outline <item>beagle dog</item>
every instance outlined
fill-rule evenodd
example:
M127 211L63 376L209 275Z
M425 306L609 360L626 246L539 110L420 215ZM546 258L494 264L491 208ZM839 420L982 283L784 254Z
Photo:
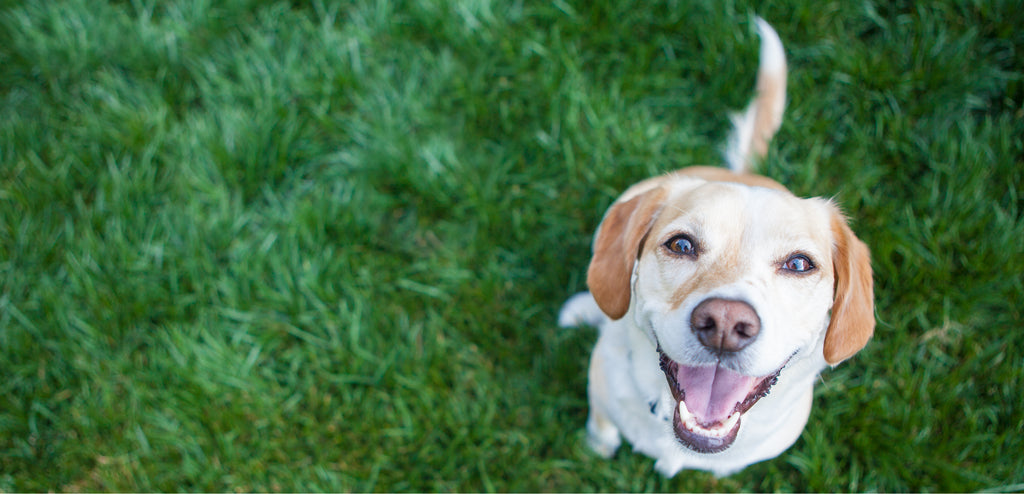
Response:
M826 366L838 364L864 347L874 331L873 285L868 248L852 232L837 205L823 198L798 198L772 179L751 174L752 161L765 155L768 143L781 124L786 94L786 62L782 42L770 25L757 19L761 44L756 97L744 112L733 117L735 128L725 155L730 169L695 166L637 183L624 192L607 211L595 235L587 279L589 290L569 298L558 317L561 327L589 324L600 329L588 372L588 440L594 450L606 458L614 454L624 437L638 451L656 459L655 469L670 478L682 469L703 469L722 477L779 454L795 442L809 418L814 380Z

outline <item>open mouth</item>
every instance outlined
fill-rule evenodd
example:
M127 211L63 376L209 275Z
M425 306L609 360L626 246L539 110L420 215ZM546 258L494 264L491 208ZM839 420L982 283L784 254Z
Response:
M748 410L760 399L769 394L771 388L777 381L783 367L768 375L759 377L743 375L725 368L720 365L701 367L684 366L674 361L663 353L659 347L661 367L665 374L672 394L677 403L673 416L673 429L680 442L692 450L702 453L717 453L725 450L735 441L743 415Z

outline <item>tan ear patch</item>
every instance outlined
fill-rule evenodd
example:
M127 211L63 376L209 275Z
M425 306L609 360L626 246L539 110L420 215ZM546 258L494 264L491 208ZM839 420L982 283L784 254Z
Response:
M875 325L873 294L873 283L869 251L866 245L857 238L839 213L835 213L832 220L832 228L834 239L833 265L835 277L835 292L831 318L824 344L824 358L832 366L848 358L863 348L872 336Z
M639 255L645 236L649 231L654 219L662 204L665 193L663 188L657 188L638 195L626 201L613 204L600 225L594 242L594 250L587 274L588 287L599 307L612 319L620 319L629 309L631 293L630 281L634 264Z

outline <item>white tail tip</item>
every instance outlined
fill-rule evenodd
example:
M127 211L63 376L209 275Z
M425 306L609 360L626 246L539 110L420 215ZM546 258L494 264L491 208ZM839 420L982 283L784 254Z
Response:
M758 16L756 23L761 42L759 65L755 98L742 113L731 115L734 128L725 152L725 159L730 169L737 172L751 172L754 168L754 160L762 158L766 155L769 143L781 124L786 102L786 88L787 66L784 48L781 40L775 30L763 19Z

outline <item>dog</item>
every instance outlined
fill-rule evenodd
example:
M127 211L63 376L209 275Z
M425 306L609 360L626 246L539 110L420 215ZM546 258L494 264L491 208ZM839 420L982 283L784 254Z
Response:
M842 211L829 199L797 197L772 179L751 173L754 161L764 157L770 140L780 127L786 98L787 63L782 42L768 22L756 19L761 45L755 98L743 112L732 117L734 129L724 156L729 168L694 166L640 182L627 189L608 209L595 235L587 277L588 291L571 296L559 314L559 326L591 325L600 329L591 357L588 375L589 414L586 425L589 445L602 457L612 457L624 438L638 451L655 459L655 469L670 478L683 469L707 470L720 477L734 473L751 464L778 456L795 442L805 426L811 410L814 380L826 366L835 366L865 347L875 327L872 276L868 247L853 234Z

